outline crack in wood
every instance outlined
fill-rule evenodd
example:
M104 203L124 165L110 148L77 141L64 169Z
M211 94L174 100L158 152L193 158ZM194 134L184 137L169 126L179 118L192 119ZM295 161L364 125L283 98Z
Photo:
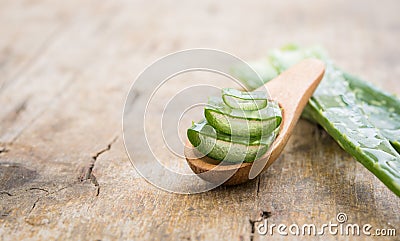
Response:
M3 194L9 196L15 196L10 193L6 191L0 191L0 194Z
M3 146L1 147L0 148L0 154L5 153L9 151L10 150Z
M29 190L38 190L43 191L47 193L49 193L49 191L43 188L37 187L33 187L28 189Z
M259 214L259 218L255 220L251 219L249 219L249 222L251 226L250 241L253 241L254 239L255 232L256 228L255 224L263 221L268 218L272 216L271 212L261 210Z
M52 192L50 192L47 190L43 188L31 188L28 190L39 190L47 192L45 193L47 194L38 197L34 202L31 207L31 208L26 216L25 221L26 222L31 225L35 225L30 222L27 221L27 219L32 212L36 207L38 202L45 197L49 196L50 195L55 194L63 190L73 186L73 184L69 184L69 185L62 187L61 188L56 190Z
M260 189L261 180L260 176L256 177L258 178L257 182L257 186L256 197L260 196L259 195Z
M104 153L110 150L113 143L114 144L118 138L118 136L115 136L112 140L107 146L107 147L101 150L94 155L92 157L95 162L99 156Z
M35 202L33 204L31 208L28 213L28 217L29 216L36 206L36 205L39 201L41 198L40 196L39 198L37 198Z
M87 168L84 168L84 169L81 174L79 180L81 182L88 180L97 188L96 191L96 197L99 196L100 192L100 186L95 175L93 174L93 170L95 166L95 164L100 155L101 155L110 150L113 144L117 141L118 137L119 136L115 136L111 141L106 147L102 149L92 156L92 159Z

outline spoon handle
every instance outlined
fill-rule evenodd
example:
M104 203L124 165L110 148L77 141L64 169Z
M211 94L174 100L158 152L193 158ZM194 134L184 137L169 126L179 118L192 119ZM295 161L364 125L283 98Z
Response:
M278 101L282 109L282 114L283 118L280 127L280 132L269 152L265 155L266 159L262 157L254 162L249 174L249 178L252 179L272 164L279 156L286 144L304 108L323 77L325 69L325 65L322 61L315 59L307 59L302 61L294 66L283 72L277 77L266 84L266 86L272 98Z

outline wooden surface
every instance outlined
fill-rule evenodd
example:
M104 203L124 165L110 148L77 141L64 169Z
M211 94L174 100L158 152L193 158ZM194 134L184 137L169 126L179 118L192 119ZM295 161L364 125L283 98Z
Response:
M208 47L224 50L248 60L261 58L272 48L291 42L307 45L318 43L326 47L339 66L391 92L400 94L400 50L398 46L400 39L399 1L343 1L251 1L247 3L236 1L223 2L205 1L160 2L138 1L100 1L0 0L0 177L0 240L39 239L102 240L123 239L146 240L235 240L300 239L293 236L260 236L255 231L261 212L272 212L268 222L285 224L324 223L334 221L338 212L346 213L351 223L368 223L377 228L396 228L399 239L400 227L400 199L393 194L376 178L344 151L320 128L303 120L299 122L292 137L280 158L259 178L238 187L223 187L197 195L180 195L164 192L149 184L132 168L124 149L121 131L121 122L124 100L132 81L148 65L163 55L179 50L194 47ZM323 240L351 238L326 235ZM145 101L138 95L137 102Z

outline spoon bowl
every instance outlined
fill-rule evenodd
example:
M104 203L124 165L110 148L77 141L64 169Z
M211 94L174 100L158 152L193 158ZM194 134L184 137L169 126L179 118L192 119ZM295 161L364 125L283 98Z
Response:
M287 143L298 120L305 106L320 82L324 74L325 66L322 61L314 59L306 59L287 70L266 84L266 88L274 99L278 100L280 106L282 110L282 121L279 134L267 152L263 156L251 163L242 163L226 165L217 165L221 162L200 154L193 146L187 141L184 152L187 161L191 169L202 178L213 183L219 183L222 179L225 185L235 185L243 183L254 178L267 169L279 156Z

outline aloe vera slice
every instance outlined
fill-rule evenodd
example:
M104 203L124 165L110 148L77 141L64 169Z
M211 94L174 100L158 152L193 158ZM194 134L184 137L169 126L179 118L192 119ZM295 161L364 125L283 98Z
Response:
M246 92L242 92L238 90L230 88L225 88L223 89L222 90L222 98L225 104L234 109L249 110L258 110L266 107L268 102L267 100L268 98L266 92L262 91Z
M399 140L400 136L400 103L399 99L380 90L371 84L367 83L336 68L321 48L298 48L294 46L285 49L271 51L270 62L279 72L283 71L304 58L313 57L326 61L326 69L324 78L305 108L302 116L321 125L336 141L346 151L369 170L397 195L400 196L400 156L398 152L400 148ZM270 69L269 65L265 68Z
M204 120L198 123L194 123L192 127L187 130L187 136L192 145L199 151L205 155L217 160L235 163L240 162L251 162L261 156L266 152L273 141L278 130L263 138L247 138L227 135L217 131Z
M231 108L224 103L220 97L209 97L208 105L205 107L204 114L208 123L220 132L230 135L258 137L263 135L267 135L277 128L280 124L282 119L281 111L277 102L273 101L269 101L268 106L262 109L254 111L250 111Z

